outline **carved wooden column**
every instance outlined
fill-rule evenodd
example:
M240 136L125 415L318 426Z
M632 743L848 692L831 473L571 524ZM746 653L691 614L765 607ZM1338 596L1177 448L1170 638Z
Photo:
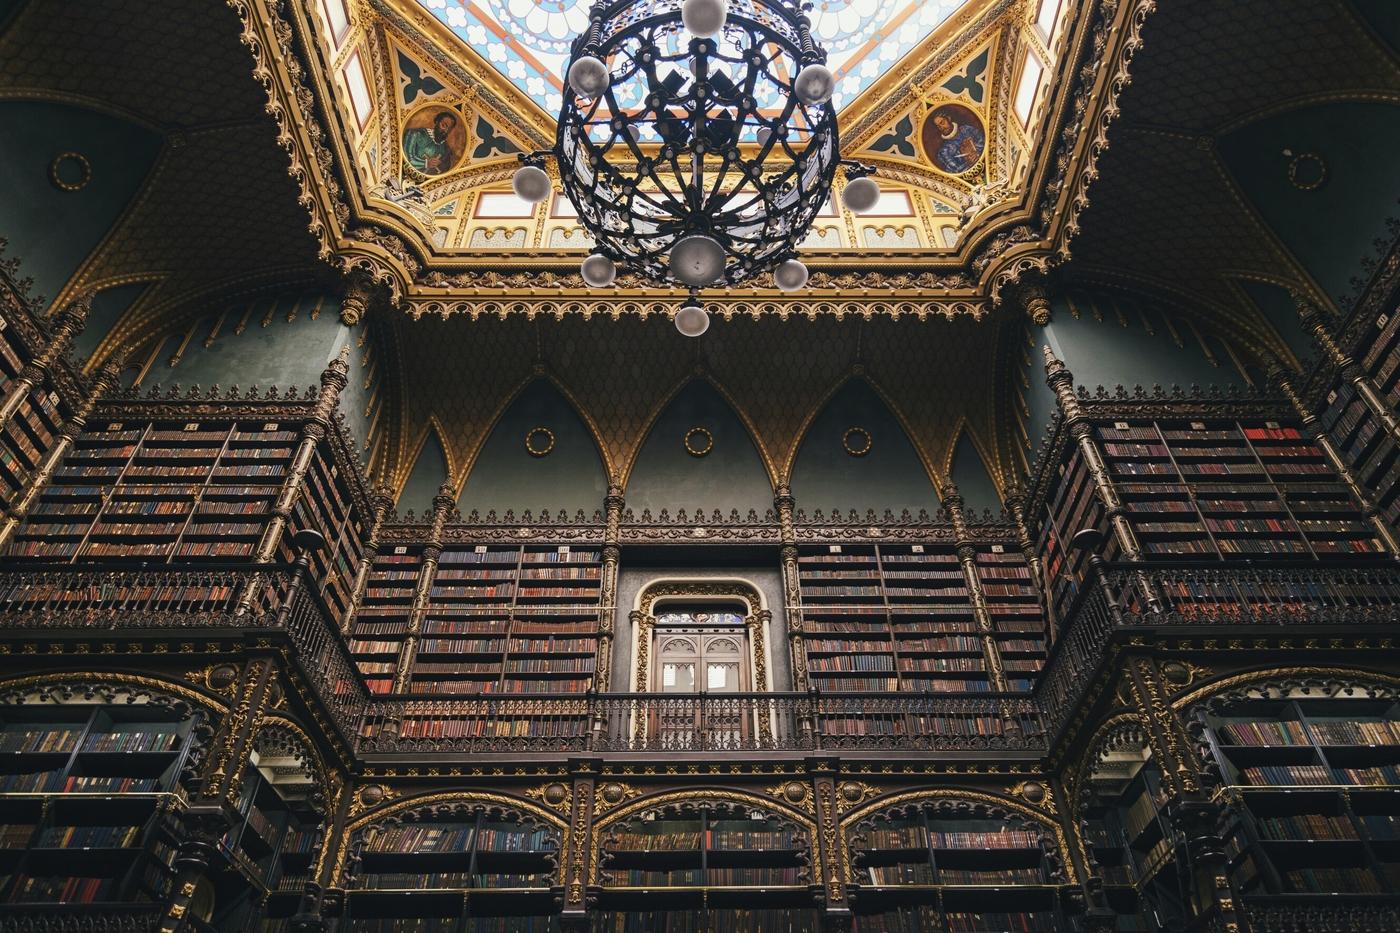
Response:
M1387 432L1396 442L1400 442L1400 419L1356 361L1341 350L1330 331L1324 313L1309 300L1296 296L1298 313L1305 331L1309 332L1320 349L1326 361L1335 366L1342 378L1351 383L1358 395Z
M244 775L258 728L271 702L275 673L273 661L265 656L248 659L240 672L230 710L211 739L194 792L180 817L184 837L179 844L174 862L176 876L164 903L158 930L162 933L176 933L186 928L190 904L200 884L205 883L220 840L232 824Z
M97 401L115 386L125 359L125 353L119 353L105 362L89 385L86 398L62 427L55 442L36 467L18 496L5 510L3 523L0 527L0 549L7 544L72 446L77 436L82 433Z
M42 352L24 365L0 402L0 430L5 427L33 388L45 381L50 370L70 347L72 338L82 331L90 309L91 295L83 295L54 315L48 341Z
M614 646L618 570L620 561L620 525L624 499L621 485L609 484L604 502L605 510L605 523L602 553L601 584L601 600L598 630L599 634L595 665L594 690L605 694L611 691L611 674Z
M1315 415L1310 411L1292 384L1285 368L1276 365L1269 374L1271 380L1292 406L1298 417L1303 432L1324 454L1330 464L1347 486L1354 499L1360 504L1363 513L1390 554L1400 560L1400 545L1393 530L1380 514L1380 510L1375 506L1370 494L1355 478L1341 455Z
M324 438L338 402L340 393L348 383L348 363L351 348L347 345L320 375L321 392L309 418L302 428L301 435L287 475L271 513L271 517L255 552L255 562L268 563L275 557L284 531L290 521L293 506L305 486L305 478L317 446Z
M1025 514L1026 492L1019 484L1013 484L1008 488L1005 500L1005 507L1016 528L1018 545L1027 561L1031 574L1031 580L1036 590L1038 601L1047 624L1048 643L1053 644L1058 635L1058 628L1049 596L1050 588L1044 572L1044 565L1031 537Z
M309 878L305 884L297 912L288 922L289 929L298 933L315 933L327 929L327 916L337 914L341 892L334 891L334 858L347 821L353 795L348 785L348 776L333 772L331 796L326 802L321 833L316 846Z
M420 636L431 593L431 589L443 545L443 529L454 504L451 484L443 483L433 501L433 510L429 533L422 552L422 561L407 624L407 631L401 648L392 689L394 693L406 692L412 667L416 656L416 646Z
M1171 706L1171 688L1157 661L1144 655L1125 660L1124 669L1131 699L1143 721L1152 756L1160 768L1164 797L1161 805L1185 845L1190 862L1188 868L1195 881L1189 887L1194 894L1192 906L1199 916L1213 914L1221 919L1221 929L1246 931L1245 918L1234 910L1239 897L1232 891L1227 871L1227 856L1218 830L1225 812L1220 801L1209 796L1200 778L1205 770L1187 726Z
M809 689L809 682L800 608L800 580L798 570L798 552L794 522L795 501L788 486L784 484L778 487L774 502L780 526L782 578L783 582L785 623L793 686L794 691L805 692Z
M305 486L305 478L318 445L325 437L333 414L337 407L340 393L348 383L348 376L350 348L347 344L320 375L321 390L315 406L304 425L288 471L254 554L253 562L260 564L271 563L276 556L284 533L289 524L294 506ZM236 609L237 614L247 613L262 585L261 575L254 575L245 586Z
M839 826L839 802L836 788L837 760L833 758L808 758L807 766L813 785L816 823L815 858L813 866L813 882L823 886L829 928L841 929L849 927L851 915L847 890L848 860Z
M561 855L561 881L564 891L564 901L561 919L565 926L586 931L588 918L587 889L589 878L592 826L599 763L593 759L570 759L569 766L572 777L572 788L568 830L564 839L565 850Z
M369 575L379 550L379 534L382 524L394 504L391 489L379 484L372 491L369 498L372 512L352 588L350 606L342 621L342 634L347 636L351 634L366 591Z
M1043 348L1047 383L1056 396L1057 404L1090 474L1098 497L1106 512L1112 531L1125 559L1132 561L1141 560L1142 551L1131 526L1124 516L1124 507L1112 482L1103 456L1093 435L1092 427L1074 390L1074 377L1062 361L1055 357L1049 346ZM1067 532L1072 534L1080 529L1072 529Z
M975 556L976 550L972 543L963 508L963 500L951 479L945 479L942 505L953 525L955 547L964 575L974 616L982 643L986 668L992 689L999 692L1007 692L1009 688L995 635L995 630L986 606L986 600L976 568Z

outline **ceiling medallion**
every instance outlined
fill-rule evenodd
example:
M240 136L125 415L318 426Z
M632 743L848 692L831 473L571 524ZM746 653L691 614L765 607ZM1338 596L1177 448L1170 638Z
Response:
M693 427L687 431L683 437L683 444L686 450L691 456L699 458L707 455L713 450L714 444L713 434L703 427Z
M532 457L541 458L551 453L555 445L555 435L546 427L534 427L527 432L524 441L526 450Z
M873 438L869 431L861 427L855 426L846 429L842 437L842 446L846 453L853 457L863 457L869 454L873 445Z
M596 247L580 266L585 283L598 289L614 284L619 266L663 287L683 286L691 295L674 316L678 330L697 337L708 328L708 313L696 298L703 287L741 285L767 273L778 290L791 293L806 286L809 270L795 257L816 216L830 196L838 167L845 170L844 206L859 214L871 210L880 198L872 167L841 159L833 94L836 79L811 34L810 4L795 0L749 0L731 9L726 0L598 0L590 7L588 28L572 42L554 148L524 154L511 186L521 199L536 204L549 197L552 183L542 164L554 158L563 189Z

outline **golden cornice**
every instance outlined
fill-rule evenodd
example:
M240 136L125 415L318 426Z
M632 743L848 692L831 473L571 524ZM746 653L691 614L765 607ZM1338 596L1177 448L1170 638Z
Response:
M255 72L269 92L269 110L279 122L279 140L292 157L291 173L302 186L302 203L312 211L311 231L320 239L324 257L334 256L344 271L360 270L389 287L391 301L414 313L471 313L478 294L461 295L475 283L432 284L432 277L462 266L462 256L447 256L427 241L425 232L399 215L367 201L354 182L341 189L331 165L353 166L354 155L344 141L352 136L346 110L327 79L322 43L310 40L301 46L315 51L308 70L297 61L293 35L307 37L309 24L297 5L275 0L227 0L244 14L244 41L254 50ZM929 301L924 294L910 295L902 310L915 311L919 300L941 314L996 305L1003 288L1030 273L1041 273L1068 255L1068 239L1077 229L1077 215L1088 202L1083 192L1095 175L1093 161L1107 144L1106 127L1116 113L1116 95L1127 82L1127 61L1138 44L1137 31L1155 1L1139 0L1137 4L1103 4L1068 24L1063 33L1074 34L1073 52L1060 56L1061 78L1077 67L1089 33L1088 20L1099 10L1116 15L1100 40L1108 57L1091 93L1073 93L1073 80L1055 80L1053 102L1043 118L1045 127L1058 126L1072 97L1090 105L1081 118L1096 131L1076 134L1081 138L1063 163L1071 183L1059 185L1055 207L1038 212L1053 232L1039 236L1030 198L1008 200L977 217L964 232L954 261L932 259L925 252L812 256L812 264L819 272L837 265L855 268L903 261L917 268L955 270L960 262L972 267L968 288ZM485 259L519 267L573 264L574 257L561 252ZM1037 193L1050 172L1051 140L1046 140L1026 188ZM882 301L845 299L847 313L888 314L889 305ZM529 312L540 302L526 295L512 308L492 304L489 313ZM619 300L580 295L578 311ZM768 304L734 303L737 313L766 313ZM877 275L868 275L867 286L884 291L888 285ZM316 121L322 117L331 121L331 132L325 133ZM294 30L278 17L284 14L293 19ZM424 31L441 24L423 21ZM319 113L313 111L317 99L323 104Z

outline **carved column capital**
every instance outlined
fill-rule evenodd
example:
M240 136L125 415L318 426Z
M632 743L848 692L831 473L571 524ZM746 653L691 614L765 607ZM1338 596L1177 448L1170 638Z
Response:
M378 305L382 291L367 274L357 272L351 274L347 281L345 292L341 302L340 321L346 326L353 327L359 324L372 309Z
M1021 285L1016 294L1016 301L1034 325L1043 327L1049 324L1051 320L1051 306L1047 290L1041 284L1031 284Z

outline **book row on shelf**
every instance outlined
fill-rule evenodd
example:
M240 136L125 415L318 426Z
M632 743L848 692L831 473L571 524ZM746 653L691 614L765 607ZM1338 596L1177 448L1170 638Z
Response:
M635 887L639 888L662 887L793 887L803 883L799 867L756 867L752 868L722 868L667 870L616 870L604 873L608 879L604 884L616 887Z
M375 853L414 854L442 852L468 853L472 850L492 852L535 852L554 848L557 844L549 831L542 829L529 832L480 827L474 824L427 824L403 826L380 831L366 846L365 851Z

